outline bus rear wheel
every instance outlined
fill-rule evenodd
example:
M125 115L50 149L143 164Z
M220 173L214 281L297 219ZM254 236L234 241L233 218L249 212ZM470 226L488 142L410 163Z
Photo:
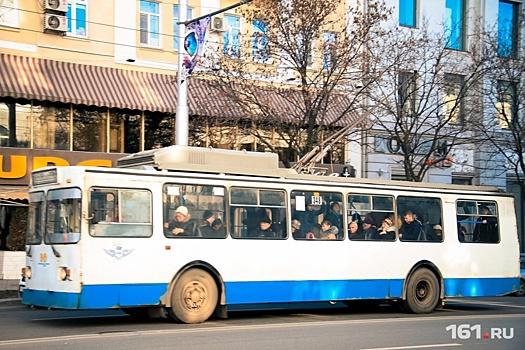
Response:
M417 269L410 278L407 285L406 296L406 300L403 300L402 305L403 309L409 312L419 314L432 312L436 307L438 305L440 292L439 289L439 283L437 277L429 270L425 268Z
M169 311L169 316L177 322L188 323L200 323L206 321L213 313L217 305L218 299L218 290L215 281L211 275L205 271L200 269L190 269L182 274L176 283L171 296L171 307Z

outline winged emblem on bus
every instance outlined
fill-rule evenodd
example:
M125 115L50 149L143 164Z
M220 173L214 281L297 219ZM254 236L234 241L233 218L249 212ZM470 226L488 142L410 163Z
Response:
M118 246L113 249L103 249L108 255L119 260L127 256L132 253L133 249L125 249L121 246Z

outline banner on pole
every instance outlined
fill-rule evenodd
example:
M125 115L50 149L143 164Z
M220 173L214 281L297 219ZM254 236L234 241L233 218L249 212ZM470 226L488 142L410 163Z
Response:
M184 47L185 51L182 66L182 81L185 81L188 76L192 73L200 58L204 48L206 31L210 21L210 17L208 16L198 21L190 23L186 28L186 32L184 42Z

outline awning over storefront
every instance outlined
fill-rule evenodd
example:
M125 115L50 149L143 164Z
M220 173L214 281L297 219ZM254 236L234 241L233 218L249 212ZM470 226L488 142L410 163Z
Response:
M0 186L0 205L15 206L24 206L23 202L27 201L29 197L29 192L28 194L29 188L26 186Z
M176 85L176 76L87 65L5 54L0 54L0 95L17 98L32 99L38 100L119 108L165 112L175 112L177 102Z
M75 104L124 109L176 113L177 103L177 74L162 74L88 65L0 53L0 96ZM253 108L242 101L234 101L218 87L219 81L213 80L208 81L193 77L189 79L188 106L190 115L213 117L240 118L253 114ZM296 122L304 116L304 111L300 110L302 95L298 90L290 89L279 90L255 85L251 85L248 89L259 98L259 105L263 105L276 111L275 115L285 116L285 122ZM331 123L339 120L341 115L347 115L341 125L358 119L356 112L347 114L346 110L350 104L349 99L344 95L331 94L322 123Z

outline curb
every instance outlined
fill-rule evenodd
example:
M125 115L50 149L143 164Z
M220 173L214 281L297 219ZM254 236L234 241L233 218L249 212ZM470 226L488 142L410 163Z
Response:
M0 299L0 307L9 306L22 305L21 300L20 298L7 298L5 299Z

